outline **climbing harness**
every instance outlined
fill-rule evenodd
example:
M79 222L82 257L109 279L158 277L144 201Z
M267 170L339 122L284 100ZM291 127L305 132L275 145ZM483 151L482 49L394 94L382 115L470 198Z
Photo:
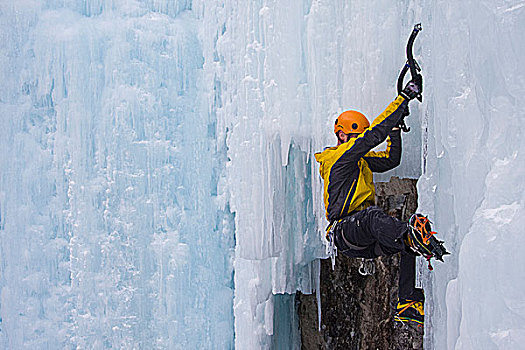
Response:
M423 79L419 73L421 69L417 62L414 58L413 53L413 45L416 38L419 33L422 29L421 23L415 25L407 43L406 50L407 60L405 64L402 69L398 78L397 85L398 95L403 90L404 86L404 79L406 74L410 69L411 78L412 80L419 79ZM398 127L405 132L409 132L410 128L406 126L404 118L409 115L409 110L407 106L400 121L399 122ZM421 103L422 101L421 90L420 92L416 97Z
M329 224L326 230L326 237L328 244L326 247L326 254L330 257L332 265L332 269L335 270L335 261L337 254L337 248L335 245L335 232L339 223L345 219L335 220ZM358 270L359 273L364 276L373 275L376 271L374 259L368 259L362 258ZM348 242L344 235L340 235L349 249L358 250L366 249L368 247L362 247L352 244ZM359 221L357 221L357 225L359 225ZM355 220L354 217L350 219Z

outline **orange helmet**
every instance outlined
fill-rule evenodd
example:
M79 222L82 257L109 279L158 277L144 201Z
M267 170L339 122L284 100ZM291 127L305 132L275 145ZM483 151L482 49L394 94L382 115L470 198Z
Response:
M334 131L337 135L337 131L342 130L345 134L356 133L360 133L364 132L366 128L370 126L368 119L361 113L357 111L353 110L342 112L339 116L335 121Z

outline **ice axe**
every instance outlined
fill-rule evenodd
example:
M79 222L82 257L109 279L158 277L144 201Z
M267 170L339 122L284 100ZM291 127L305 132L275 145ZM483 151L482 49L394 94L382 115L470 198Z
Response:
M421 69L417 62L413 56L413 45L416 38L418 34L422 29L421 23L415 25L407 43L406 50L407 60L400 73L397 83L397 89L400 94L404 87L404 79L408 70L410 70L411 78L412 80L417 79L422 79L420 73ZM398 126L405 132L410 131L410 128L406 126L404 118L409 115L409 110L407 106L400 121ZM422 102L421 90L417 97L420 102Z

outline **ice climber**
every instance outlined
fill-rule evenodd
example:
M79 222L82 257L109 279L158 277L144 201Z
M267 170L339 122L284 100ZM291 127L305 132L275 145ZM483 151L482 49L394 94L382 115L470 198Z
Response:
M338 146L326 148L323 152L315 154L316 159L320 164L320 172L324 182L324 200L327 218L331 222L328 231L334 235L333 239L338 251L350 257L371 259L380 256L401 253L399 287L399 298L395 317L396 321L411 321L421 325L424 320L424 295L422 290L415 288L415 267L416 255L420 254L428 257L430 253L429 239L432 235L429 220L419 214L413 214L408 224L390 216L375 205L375 190L372 172L384 172L394 168L400 164L402 146L400 129L397 127L410 100L414 99L422 90L422 80L420 76L409 82L397 98L370 124L364 115L356 111L345 111L336 119L334 130L338 140ZM387 151L372 152L372 149L381 143L387 138Z

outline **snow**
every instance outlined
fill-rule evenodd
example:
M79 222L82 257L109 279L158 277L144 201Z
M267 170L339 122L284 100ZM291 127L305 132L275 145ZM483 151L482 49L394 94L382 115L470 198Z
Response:
M419 211L429 215L451 255L422 276L426 291L426 349L513 349L522 347L525 336L522 255L523 250L525 141L523 135L525 82L524 3L516 0L443 2L310 0L284 1L180 0L21 0L0 2L0 118L1 136L0 177L0 348L147 348L170 349L195 348L244 349L297 348L300 342L294 303L294 292L316 293L319 283L319 259L326 256L322 235L325 225L321 183L313 153L335 143L332 120L343 110L355 107L373 119L395 96L397 75L404 62L404 46L414 24L422 21L423 27L413 50L425 76L424 103L413 103L407 123L413 131L403 136L404 152L400 167L375 179L386 180L393 175L419 179Z

